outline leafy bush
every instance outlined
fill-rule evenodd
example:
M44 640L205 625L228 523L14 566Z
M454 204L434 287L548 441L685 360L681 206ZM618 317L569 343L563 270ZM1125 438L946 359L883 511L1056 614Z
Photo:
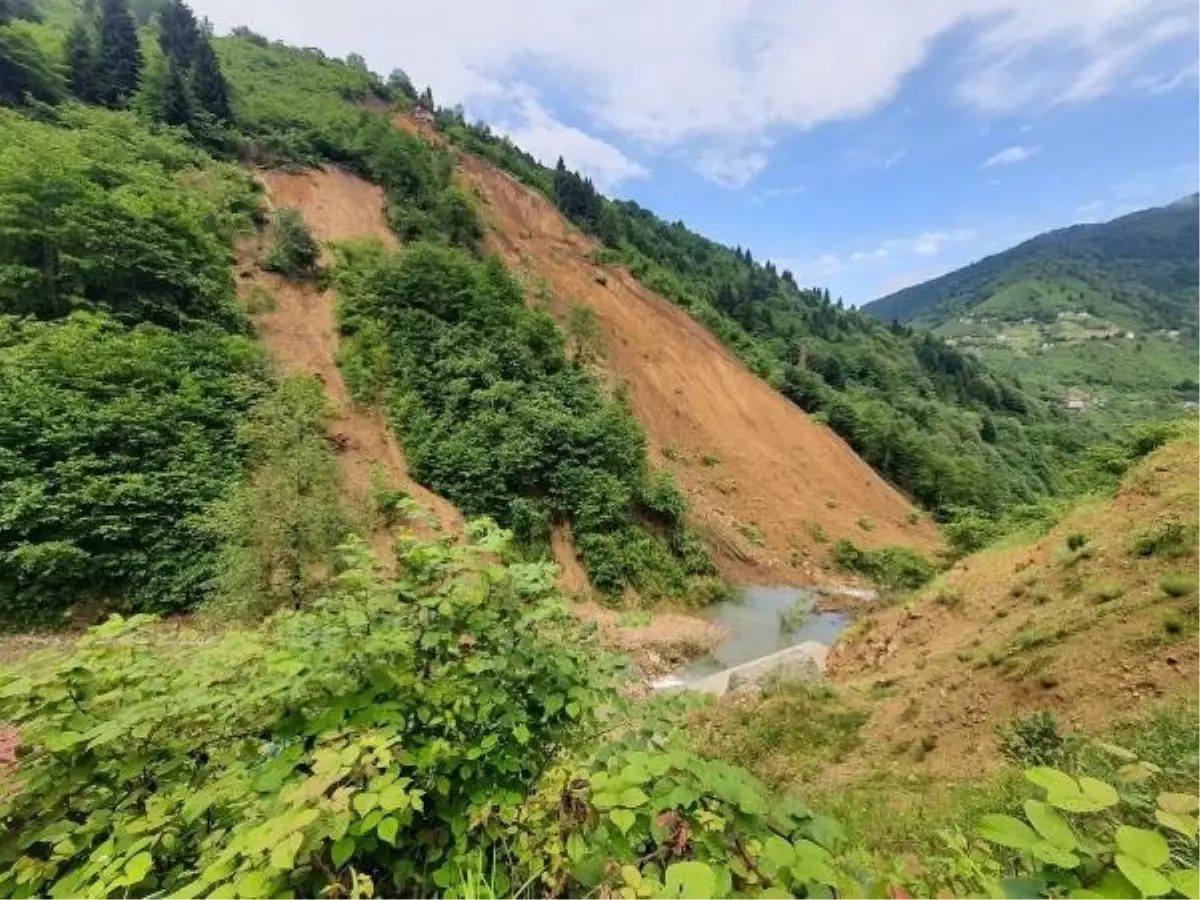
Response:
M1171 559L1192 555L1196 552L1197 535L1195 526L1190 527L1179 521L1167 520L1157 524L1137 537L1131 549L1133 555L1141 557L1159 557Z
M0 130L6 137L0 148L0 284L0 312L54 319L80 308L106 311L125 323L151 322L173 328L208 322L233 330L242 327L229 268L231 240L239 230L248 228L257 203L249 177L233 167L221 165L173 136L151 133L130 114L72 107L63 112L59 128L24 118L0 108Z
M523 832L525 797L560 751L591 726L606 667L553 594L550 564L496 564L506 538L492 526L475 524L470 547L412 543L400 547L400 582L380 584L363 545L349 544L333 593L303 611L283 613L262 627L180 649L142 617L113 620L92 632L68 658L34 660L0 677L0 717L22 728L21 780L0 799L0 813L9 839L0 858L0 891L7 895L200 895L235 892L247 896L359 894L426 896L446 889L478 850L488 859ZM634 798L622 792L608 810Z
M217 541L203 526L207 508L236 482L246 454L236 424L263 390L263 359L248 339L213 330L195 330L183 335L150 325L127 330L107 317L78 313L58 322L0 320L0 618L6 624L59 624L70 608L93 600L121 611L169 611L198 603L215 571Z
M898 546L885 547L875 550L863 550L844 537L835 542L831 556L834 563L842 570L864 576L885 588L905 591L917 589L932 579L936 572L934 565L909 548Z
M335 547L346 537L347 524L340 497L341 484L336 461L325 437L329 413L324 388L314 377L299 377L283 381L272 394L255 406L239 429L251 468L244 481L217 503L207 523L221 545L214 603L226 615L261 615L285 605L296 609L316 596L332 573Z
M1046 710L1036 710L1026 716L1018 716L997 728L998 749L1006 759L1020 766L1064 766L1079 749L1079 741L1060 732L1057 720L1052 713Z
M628 585L649 596L687 596L691 578L716 574L705 548L685 527L686 501L668 475L647 472L644 432L620 399L608 399L582 363L566 359L563 336L546 313L525 307L520 288L497 258L480 262L461 251L425 244L413 245L396 255L362 243L343 246L334 278L342 299L342 322L347 338L341 359L359 393L387 396L415 478L452 500L469 515L489 515L514 531L521 544L545 547L551 522L570 521L581 558L596 588L614 595Z
M305 277L314 273L319 253L319 248L300 212L291 208L277 210L273 217L271 233L271 246L264 261L264 268L291 277Z
M1001 528L995 520L978 514L960 512L957 517L943 525L942 531L952 555L957 558L979 551L996 539L1001 534Z
M1072 533L1067 536L1066 541L1066 545L1069 551L1075 552L1083 548L1089 541L1089 537L1081 533Z
M1154 813L1158 828L1143 828L1125 824L1120 794L1110 783L1086 776L1076 779L1059 770L1045 766L1026 769L1026 778L1045 791L1044 799L1024 801L1024 819L1004 814L985 815L976 830L984 841L1000 849L996 851L1022 880L1022 896L1081 896L1158 897L1173 893L1192 898L1200 891L1200 875L1196 870L1198 800L1194 794L1159 793ZM1006 896L999 879L985 876L979 879L991 896ZM972 862L963 841L954 845L964 863ZM970 866L978 874L978 865Z

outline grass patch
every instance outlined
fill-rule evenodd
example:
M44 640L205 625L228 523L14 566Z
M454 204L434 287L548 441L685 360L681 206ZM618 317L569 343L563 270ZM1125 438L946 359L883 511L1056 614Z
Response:
M820 523L815 521L809 521L807 524L807 529L811 537L816 543L823 544L827 543L829 539L828 533Z
M797 682L783 682L772 688L755 704L718 703L693 713L690 735L698 752L747 766L777 789L799 784L832 763L840 761L860 745L859 730L869 717L866 712L848 707L844 698L828 686Z
M701 464L706 467L713 467L719 464L721 460L718 456L710 453L706 453L701 456Z
M766 542L765 537L760 528L753 524L739 523L737 527L739 531L746 540L758 547L766 547Z
M650 612L645 610L633 610L622 613L618 618L617 626L628 628L637 628L649 626L652 621L652 616Z
M1120 598L1125 592L1124 586L1112 579L1104 579L1093 584L1089 590L1089 597L1096 603L1106 603Z
M1197 587L1197 580L1195 576L1184 573L1172 573L1163 576L1160 580L1159 585L1162 593L1169 597L1176 598L1186 596L1196 591Z
M243 302L245 311L248 315L258 315L273 312L276 307L275 297L260 285L254 284L248 287L245 293Z
M875 526L872 520L866 516L862 516L857 521L858 527L865 532L873 531Z

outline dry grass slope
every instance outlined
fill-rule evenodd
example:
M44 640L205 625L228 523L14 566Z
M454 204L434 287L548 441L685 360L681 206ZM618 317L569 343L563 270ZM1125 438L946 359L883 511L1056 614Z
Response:
M999 762L993 731L995 724L1037 708L1050 709L1065 726L1101 729L1115 719L1135 719L1161 700L1197 697L1197 482L1198 448L1194 439L1160 448L1128 474L1115 498L1081 505L1045 536L1032 542L1010 542L963 560L910 602L862 621L830 658L830 673L850 700L857 697L870 707L870 720L863 728L864 750L847 764L846 778L860 767L903 757L909 748L936 743L920 764L941 777L972 776Z

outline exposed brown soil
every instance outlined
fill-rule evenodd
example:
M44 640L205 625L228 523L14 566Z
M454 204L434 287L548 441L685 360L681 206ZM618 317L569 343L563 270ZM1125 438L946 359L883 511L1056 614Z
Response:
M258 332L274 362L284 374L313 374L324 384L335 413L329 427L330 439L337 449L340 470L350 502L363 510L369 507L373 471L382 470L390 487L403 489L431 513L438 526L452 533L460 532L463 519L451 503L416 483L409 475L404 457L381 412L355 407L337 365L338 341L335 295L309 284L284 278L262 270L255 263L263 252L258 239L241 247L238 282L244 291L256 284L274 298L274 310L253 316ZM364 236L375 237L394 247L395 240L387 226L381 189L342 170L332 168L290 173L274 170L260 172L271 206L298 208L316 238L324 242ZM373 535L373 544L385 560L390 554L390 535L384 530Z
M604 644L628 655L643 677L652 679L676 670L691 660L712 651L724 636L724 630L713 622L683 613L661 612L653 614L647 623L640 625L622 624L622 614L591 601L573 604L572 610L582 621L595 623L601 640Z
M1195 551L1182 559L1140 558L1129 551L1136 536L1166 521L1194 528L1197 522L1197 445L1193 443L1167 447L1155 453L1130 475L1116 498L1079 507L1042 539L989 549L963 561L907 605L891 608L860 622L830 656L828 676L843 684L848 701L859 701L872 713L862 732L867 745L831 777L849 778L881 763L911 763L939 777L971 777L999 764L994 726L1016 715L1048 708L1066 728L1101 729L1116 719L1136 719L1158 701L1197 696L1197 598L1195 587L1183 597L1169 597L1159 585L1165 573L1196 574ZM1068 534L1087 537L1085 548L1072 554L1066 546ZM937 742L918 764L910 754L923 742Z
M600 366L609 383L628 383L633 409L647 431L654 463L671 470L690 499L694 522L717 551L722 570L737 582L810 583L831 580L823 573L828 545L814 541L809 529L818 523L832 539L847 537L867 548L901 542L927 551L939 541L935 528L926 520L914 527L906 522L913 507L828 428L819 425L743 366L712 334L680 308L644 287L623 268L595 266L590 257L598 245L571 225L546 198L470 154L459 154L460 178L481 201L489 249L498 253L527 284L530 303L546 303L551 313L564 321L575 303L593 310L603 335L604 351ZM396 120L401 127L426 134L403 115Z

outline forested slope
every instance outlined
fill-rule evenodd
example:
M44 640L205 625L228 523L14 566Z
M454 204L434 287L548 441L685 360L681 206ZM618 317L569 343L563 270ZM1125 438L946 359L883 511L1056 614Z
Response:
M1068 407L1102 432L1128 422L1175 415L1197 401L1198 227L1196 194L1169 205L1133 213L1105 223L1074 226L1042 234L1011 249L866 305L864 311L883 320L896 319L933 333L998 370L1020 377L1027 387L1054 404Z

